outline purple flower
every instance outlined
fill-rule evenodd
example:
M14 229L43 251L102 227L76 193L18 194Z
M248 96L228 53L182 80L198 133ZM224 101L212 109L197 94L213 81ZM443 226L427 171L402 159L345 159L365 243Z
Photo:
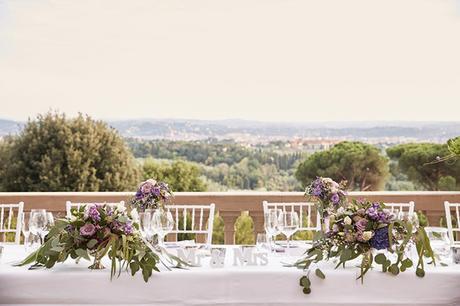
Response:
M135 196L137 200L141 200L143 197L143 195L141 191L139 190L138 190L135 195Z
M141 190L142 194L147 195L151 193L153 188L154 188L154 186L150 181L146 181L145 184L144 182L140 188L140 192Z
M377 250L386 249L389 247L388 227L378 228L374 233L374 236L371 238L370 243L371 247L377 249Z
M152 191L152 193L156 196L160 196L161 193L159 192L161 192L160 187L154 187Z
M133 233L133 227L131 223L127 223L126 225L125 223L123 230L125 233L125 234L129 235Z
M98 222L101 220L100 213L99 213L97 205L91 205L88 211L88 217L92 219L93 221Z
M339 203L340 199L339 195L336 193L332 195L331 200L333 203L337 205Z
M96 228L93 224L87 223L89 224L86 224L80 228L80 235L84 236L85 237L89 237L93 236L96 232Z
M366 212L369 217L373 220L379 220L379 204L377 203L373 203L371 207L368 208Z
M368 221L367 220L363 218L356 222L356 229L361 232L363 232L365 230L368 223Z
M314 188L312 193L313 193L314 196L320 196L322 192L321 187L318 187L318 186Z

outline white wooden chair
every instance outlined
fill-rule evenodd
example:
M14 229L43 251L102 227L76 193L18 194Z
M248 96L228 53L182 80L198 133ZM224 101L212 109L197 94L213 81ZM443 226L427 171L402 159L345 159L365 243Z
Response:
M82 206L84 206L90 204L104 204L113 207L115 207L119 205L125 206L125 202L124 201L108 203L107 202L101 203L90 202L84 203L80 203L82 202L77 203L69 201L67 201L66 204L66 215L69 219L71 217L71 213L72 209L77 209L77 210Z
M24 202L20 202L17 204L0 204L0 234L1 236L0 241L5 242L7 233L15 233L14 244L20 244L20 238L22 227L22 218L24 206ZM13 218L17 219L16 220L16 224L15 228L12 228L13 222Z
M171 212L175 222L174 228L171 233L175 235L180 234L202 234L206 235L205 243L208 248L212 245L213 228L215 209L215 204L213 203L209 205L166 205L165 209ZM191 217L191 226L188 230L187 225L187 216ZM179 226L180 217L182 220L182 226ZM207 221L204 220L208 217Z
M396 213L401 211L406 212L408 212L410 216L411 215L414 213L415 209L415 202L413 201L411 201L407 203L384 203L384 204L388 210L389 209L392 213Z
M449 238L451 242L451 246L458 247L460 248L460 241L456 241L455 238L455 233L460 233L460 203L451 203L445 200L444 204L445 208L446 220L448 231ZM455 211L455 215L457 222L456 221L456 226L455 228L452 221L452 217L451 213L453 209Z
M315 206L315 203L311 202L289 202L279 203L263 201L263 206L264 214L266 214L269 209L280 209L283 211L294 211L298 213L301 224L300 223L299 231L317 231L321 229L320 221L320 217ZM313 212L316 212L316 217L314 218ZM306 219L306 222L303 221ZM315 219L315 222L312 221Z

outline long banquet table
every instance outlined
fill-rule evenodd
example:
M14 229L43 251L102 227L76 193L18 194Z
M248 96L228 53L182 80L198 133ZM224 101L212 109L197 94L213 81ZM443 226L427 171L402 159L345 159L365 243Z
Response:
M185 270L176 269L154 274L147 284L139 274L132 278L127 272L110 282L110 270L88 270L89 262L83 261L77 264L70 260L51 269L28 270L27 267L13 267L11 263L17 261L25 256L24 248L20 246L5 246L3 257L0 266L0 304L34 304L49 305L53 304L146 305L320 305L324 306L355 305L366 305L370 306L385 305L460 305L460 265L439 266L427 268L425 279L416 277L414 271L407 271L396 277L381 273L377 268L366 275L363 285L356 279L358 271L356 267L334 270L330 263L322 267L327 279L321 280L312 275L312 294L304 295L298 283L303 272L297 269L284 267L281 263L285 258L278 256L270 256L268 266L232 266L233 254L228 250L224 268L211 268L205 259L202 266ZM230 249L237 246L226 246Z

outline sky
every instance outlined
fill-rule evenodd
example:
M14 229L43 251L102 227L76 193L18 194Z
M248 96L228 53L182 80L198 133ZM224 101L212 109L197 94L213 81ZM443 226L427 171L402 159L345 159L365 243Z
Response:
M459 121L460 107L460 0L161 0L9 0L0 0L0 118L23 120L49 110L58 110L72 115L81 112L100 119L165 118L220 119L236 118L269 121L363 121L400 120Z

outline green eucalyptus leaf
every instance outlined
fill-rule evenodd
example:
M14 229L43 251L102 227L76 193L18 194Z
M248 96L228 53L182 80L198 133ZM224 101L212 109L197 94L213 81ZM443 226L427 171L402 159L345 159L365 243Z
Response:
M324 273L318 268L315 270L315 275L319 278L321 279L325 279L326 278Z
M96 244L99 242L95 239L91 239L87 244L87 246L90 250L91 249L96 246Z
M425 275L425 271L423 269L419 268L417 268L416 273L417 276L420 277L424 277Z
M301 286L305 287L306 288L310 287L311 286L311 282L307 276L305 276L301 278Z
M385 255L381 253L375 256L375 261L377 264L384 265L387 259Z
M58 252L62 252L65 248L60 246L56 246L52 248L51 247L51 251Z
M82 249L79 249L75 250L75 252L78 256L88 260L90 260L89 254L88 254L87 250Z
M397 265L398 264L392 264L388 269L390 273L392 273L394 275L398 275L399 273L399 269Z
M348 260L352 257L352 251L350 249L346 248L341 252L340 259L341 262L346 262Z
M413 266L413 263L411 259L407 258L402 261L402 266L405 268L409 268Z

